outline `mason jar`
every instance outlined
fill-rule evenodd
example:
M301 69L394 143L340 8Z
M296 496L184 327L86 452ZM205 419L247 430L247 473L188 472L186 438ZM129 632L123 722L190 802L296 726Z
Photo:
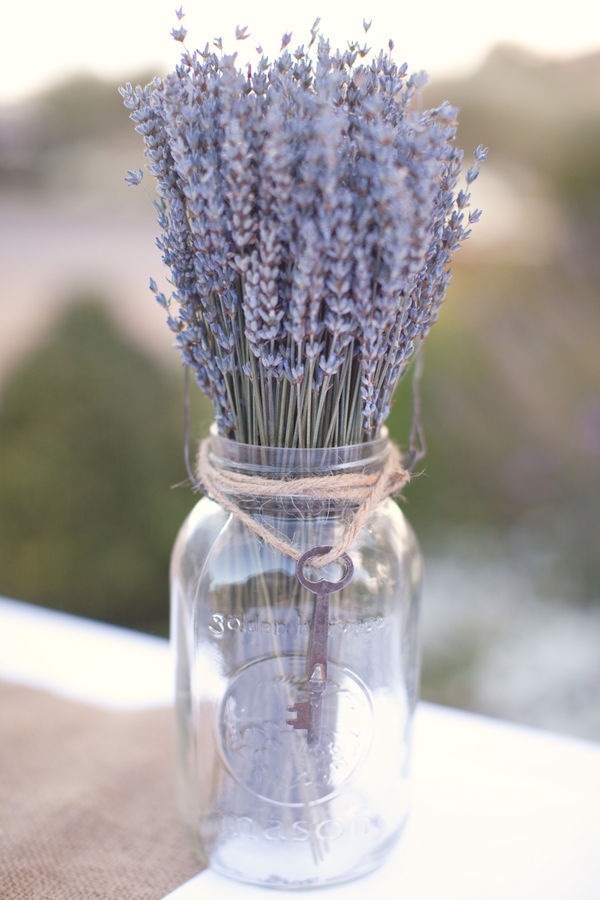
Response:
M285 888L319 887L356 878L377 867L391 852L403 829L409 809L410 733L419 684L418 612L422 562L415 536L398 505L390 497L378 503L345 553L323 568L319 562L328 548L340 546L360 501L328 495L326 479L317 496L306 492L306 479L381 472L391 448L386 435L371 442L338 448L304 450L246 445L212 434L209 439L209 462L225 477L229 510L205 496L198 502L182 525L173 550L171 574L171 635L176 663L176 701L179 803L186 827L204 862L222 874L252 884ZM256 489L256 475L262 482L286 480L286 491L279 497ZM252 492L245 489L245 478L254 478Z

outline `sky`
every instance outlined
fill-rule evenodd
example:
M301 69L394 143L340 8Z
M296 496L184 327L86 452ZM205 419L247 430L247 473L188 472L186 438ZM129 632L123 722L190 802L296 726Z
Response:
M346 41L362 36L363 18L373 20L368 42L377 50L393 38L399 63L406 61L411 71L425 69L432 77L472 72L495 44L509 42L544 56L562 58L600 49L600 5L590 0L572 0L567 4L552 4L545 0L502 0L491 5L484 0L315 0L289 4L276 0L187 0L184 5L189 47L202 46L214 37L223 36L226 47L233 47L232 37L236 25L247 25L252 37L241 46L251 52L259 42L271 56L278 52L281 34L291 30L297 43L305 42L314 18L321 17L321 29L335 47L343 47ZM168 34L176 23L175 10L180 0L106 0L93 4L72 0L26 0L24 4L4 3L0 20L0 102L16 102L75 73L87 72L121 81L136 78L139 72L163 72L175 65L181 49Z

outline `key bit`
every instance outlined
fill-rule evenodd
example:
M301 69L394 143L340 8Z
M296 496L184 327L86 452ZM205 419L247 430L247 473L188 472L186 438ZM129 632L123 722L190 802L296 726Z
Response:
M308 734L308 743L314 743L318 738L318 734L320 729L322 696L327 686L326 675L326 668L319 662L314 668L307 683L311 698L299 701L288 707L288 711L295 714L295 718L286 720L286 724L291 725L296 729L306 730Z
M311 710L310 701L305 700L294 703L288 707L288 712L295 714L295 718L286 719L286 724L290 725L297 729L305 730L309 731L311 723Z
M316 743L318 740L320 731L322 706L321 705L322 696L320 693L313 696L309 699L299 701L288 707L288 711L295 714L295 718L285 720L287 725L291 725L294 729L306 731L309 745Z

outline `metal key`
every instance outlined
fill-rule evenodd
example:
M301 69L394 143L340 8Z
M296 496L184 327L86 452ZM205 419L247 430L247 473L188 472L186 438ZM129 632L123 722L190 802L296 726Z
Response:
M333 548L326 546L318 546L305 552L298 561L296 573L299 582L308 590L315 595L306 681L304 687L309 693L309 699L299 701L288 707L288 711L295 714L294 718L285 721L296 729L306 730L309 745L315 743L318 739L320 730L322 709L322 697L327 685L327 669L329 614L329 596L345 587L352 578L354 570L352 560L346 552L338 558L345 565L345 573L339 581L333 582L324 579L314 582L307 579L304 570L307 563L314 558L324 555Z

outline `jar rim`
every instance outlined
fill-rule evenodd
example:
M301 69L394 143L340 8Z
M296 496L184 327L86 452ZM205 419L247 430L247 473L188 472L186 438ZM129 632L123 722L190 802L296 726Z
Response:
M324 473L357 469L363 470L367 467L375 469L382 465L388 453L389 443L388 429L384 427L377 438L365 442L337 447L319 448L300 448L278 447L247 444L219 435L214 423L210 429L210 455L213 462L224 468L231 468L268 476L270 472L285 473L289 475L303 475L309 473Z

